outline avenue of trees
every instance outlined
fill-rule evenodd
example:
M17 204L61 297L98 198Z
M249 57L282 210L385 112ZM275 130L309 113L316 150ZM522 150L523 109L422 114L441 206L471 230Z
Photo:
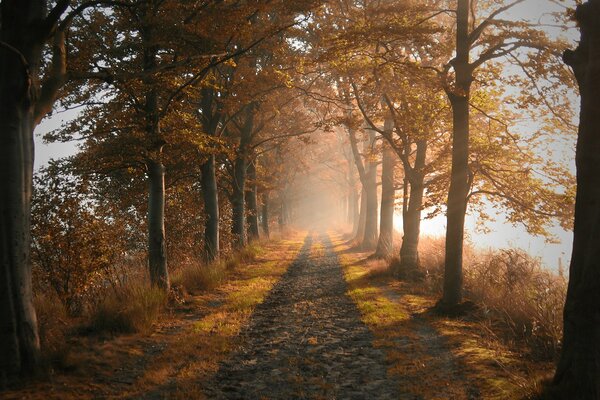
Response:
M78 313L98 287L119 283L135 263L145 262L151 286L170 292L170 271L196 259L208 265L262 237L268 237L272 227L304 222L298 204L311 193L299 177L308 170L332 188L339 207L331 211L351 226L355 244L381 258L399 257L393 271L400 280L422 277L419 249L422 219L439 215L446 216L444 283L438 307L441 312L457 312L463 301L463 253L465 218L470 212L485 224L490 206L532 234L549 237L552 226L573 227L575 235L564 318L564 341L553 388L581 399L600 398L599 350L600 270L597 265L600 188L599 108L600 0L589 0L573 12L583 36L576 50L540 27L505 16L526 0L454 0L408 1L385 0L207 1L163 0L1 0L0 11L0 377L31 376L40 368L40 342L33 300L34 290L52 290L71 313ZM77 141L80 151L70 158L51 162L34 175L33 131L47 115L73 109L77 116L44 137L53 142ZM543 154L556 137L576 134L575 114L568 100L577 91L581 96L581 114L576 155L577 181L561 162ZM398 255L393 248L394 213L398 207L402 216L403 237ZM536 120L536 129L514 121ZM566 11L556 18L564 25L570 16Z

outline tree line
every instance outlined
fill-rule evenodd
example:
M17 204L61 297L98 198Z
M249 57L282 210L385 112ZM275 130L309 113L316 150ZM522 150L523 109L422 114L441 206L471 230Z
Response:
M3 376L28 375L38 369L40 348L32 292L32 262L67 303L76 303L72 290L64 289L72 271L59 266L95 272L108 268L125 255L145 253L152 285L169 291L169 261L194 256L213 263L226 250L240 248L261 235L268 236L273 206L281 226L293 216L293 178L303 169L335 152L331 177L339 188L340 202L357 243L382 258L392 255L393 219L398 191L402 210L403 240L395 273L402 278L420 276L418 245L422 218L445 212L447 220L444 287L439 309L448 311L462 304L462 260L465 216L469 210L485 220L489 203L505 212L509 223L521 223L533 234L548 235L552 224L572 225L575 194L575 240L565 314L565 341L554 383L562 390L577 390L580 398L598 398L595 344L599 278L594 263L596 169L594 72L599 1L589 0L574 13L583 34L577 51L565 51L569 44L528 23L503 17L525 0L486 2L468 0L419 2L375 1L182 1L168 0L19 2L2 0L0 11L1 169L2 314L1 369ZM54 108L79 110L76 118L47 135L47 141L80 141L80 152L67 160L53 162L38 175L33 199L33 130ZM583 100L577 150L577 187L563 165L540 152L555 136L576 131L568 96L578 88ZM515 133L513 121L530 118L543 128Z

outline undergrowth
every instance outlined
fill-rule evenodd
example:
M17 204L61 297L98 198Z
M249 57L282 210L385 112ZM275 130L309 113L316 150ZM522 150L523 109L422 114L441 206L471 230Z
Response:
M90 327L94 332L128 333L140 332L145 333L149 332L165 307L167 303L167 295L162 289L143 284L137 284L118 288L113 291L95 305L91 311L90 320Z
M557 356L561 344L562 334L562 314L567 285L566 279L543 267L539 259L532 257L522 250L516 249L508 249L479 251L468 245L465 250L463 272L465 298L478 304L487 320L490 333L495 333L503 340L512 344L526 344L533 356L543 359L552 359ZM420 245L420 256L421 264L427 275L427 284L433 293L440 294L442 290L443 278L444 243L442 238L423 238Z

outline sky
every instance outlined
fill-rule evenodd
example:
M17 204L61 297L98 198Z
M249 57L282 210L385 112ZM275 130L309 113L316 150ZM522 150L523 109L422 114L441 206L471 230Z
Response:
M559 256L567 266L571 253L572 233L559 228L554 229L553 233L558 237L560 243L552 244L545 243L544 238L533 237L526 232L524 228L505 223L502 215L495 214L497 221L486 226L492 231L486 234L477 233L476 226L476 220L472 217L467 218L466 231L470 241L476 243L479 248L491 248L518 247L528 251L532 256L539 257L546 266L553 269L557 268ZM45 119L35 132L36 153L35 158L35 169L47 164L51 158L59 158L75 154L77 150L77 143L62 143L48 144L43 142L42 138L43 134L59 127L63 123L76 117L77 113L73 111L57 113L50 117ZM567 7L574 7L574 1L527 0L504 15L508 19L520 19L554 26L555 22L548 13L563 10ZM427 235L436 236L443 236L445 229L445 217L439 217L423 221L422 232ZM543 28L553 35L563 35L576 46L578 35L577 29L573 26L565 31L556 27L550 26ZM568 146L574 142L567 140L561 142L560 146ZM567 154L572 154L572 149L556 149ZM398 218L395 225L401 228L401 222Z

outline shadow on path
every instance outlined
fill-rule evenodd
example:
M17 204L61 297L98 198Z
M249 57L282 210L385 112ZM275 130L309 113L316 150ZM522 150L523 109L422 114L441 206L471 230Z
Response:
M398 398L397 384L387 376L385 354L372 346L373 337L367 326L361 321L358 309L346 293L347 289L337 257L326 234L320 234L316 240L309 233L299 255L262 304L256 308L248 327L242 334L242 346L237 353L223 363L206 391L207 397L213 399L312 399L316 398L339 399L387 399Z

